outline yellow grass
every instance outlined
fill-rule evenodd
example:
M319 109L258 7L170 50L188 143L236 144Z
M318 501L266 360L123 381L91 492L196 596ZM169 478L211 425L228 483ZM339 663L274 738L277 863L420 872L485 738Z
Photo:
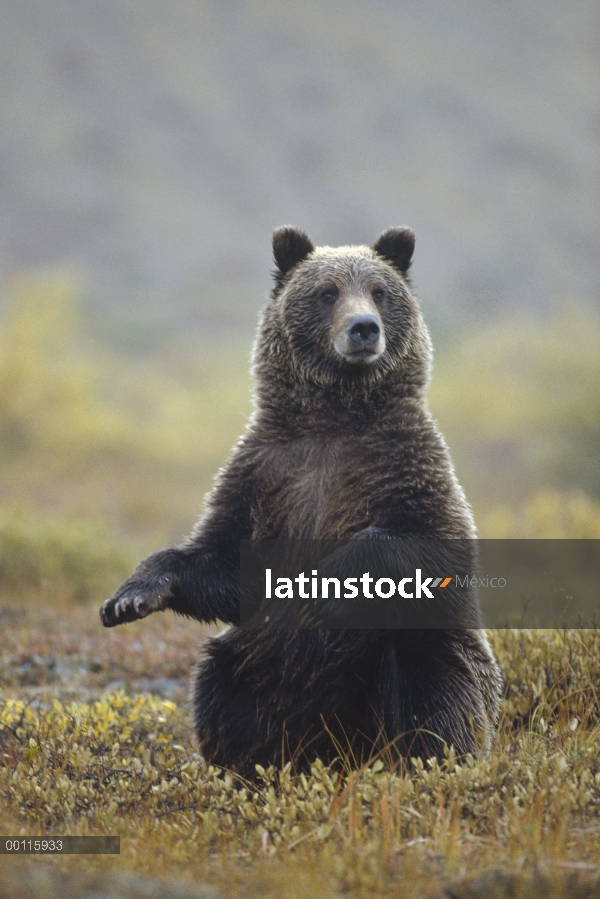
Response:
M133 871L147 876L221 885L227 895L324 896L434 895L442 886L492 872L502 873L500 895L525 895L534 872L557 885L567 871L590 880L600 859L600 764L598 751L600 731L600 635L595 631L538 632L501 630L490 635L507 683L498 736L489 758L457 760L451 749L442 764L413 762L403 771L389 770L385 756L364 769L327 769L317 760L309 776L295 775L288 765L279 770L259 771L256 784L246 783L230 773L207 766L195 750L185 707L151 695L115 693L89 701L61 701L53 691L32 700L6 697L0 709L0 740L2 745L0 830L6 834L120 834L122 849L120 857L52 859L54 865L69 871ZM524 892L510 893L502 877L518 873Z

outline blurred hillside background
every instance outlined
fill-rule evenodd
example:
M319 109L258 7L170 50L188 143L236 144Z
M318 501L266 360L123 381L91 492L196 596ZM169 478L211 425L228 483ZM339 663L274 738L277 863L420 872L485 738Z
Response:
M142 554L188 533L213 475L244 426L251 405L248 357L258 311L269 288L271 231L284 222L302 226L319 244L370 243L389 225L410 224L418 234L413 279L437 348L431 398L483 536L600 537L600 104L600 7L591 0L507 2L370 0L307 0L299 5L262 0L0 0L0 588L6 595L25 590L53 596L103 598Z

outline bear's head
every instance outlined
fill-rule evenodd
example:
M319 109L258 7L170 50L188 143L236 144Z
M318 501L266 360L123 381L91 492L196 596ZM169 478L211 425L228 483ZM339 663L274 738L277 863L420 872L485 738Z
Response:
M273 251L276 268L272 302L265 311L255 357L258 379L276 366L282 377L284 367L293 370L296 379L322 387L365 390L391 378L414 392L421 392L428 381L431 356L429 337L407 276L414 249L415 237L411 229L404 227L386 230L372 246L315 247L305 232L290 226L276 229L273 236Z

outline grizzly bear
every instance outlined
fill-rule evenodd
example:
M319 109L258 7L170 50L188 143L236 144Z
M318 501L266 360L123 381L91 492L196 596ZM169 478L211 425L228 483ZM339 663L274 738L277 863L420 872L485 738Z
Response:
M207 643L205 657L196 670L193 688L194 724L203 755L212 763L251 776L256 768L291 757L302 768L317 756L328 762L345 755L358 764L391 747L398 758L440 756L449 745L460 755L489 746L498 713L500 674L474 607L473 626L455 629L313 627L286 629L240 627L240 540L310 540L409 537L470 541L476 536L471 512L456 478L446 445L426 406L432 352L430 340L407 274L413 255L415 234L407 227L386 230L372 246L317 247L303 231L287 226L274 231L275 285L261 320L253 355L256 392L253 418L207 498L204 512L185 544L152 554L101 608L101 620L107 628L168 609L203 622L224 622L230 627Z

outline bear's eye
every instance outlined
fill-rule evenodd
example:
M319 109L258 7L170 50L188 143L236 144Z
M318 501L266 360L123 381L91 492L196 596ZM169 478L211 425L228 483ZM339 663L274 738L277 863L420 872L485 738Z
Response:
M373 290L372 294L373 300L377 303L382 302L385 298L385 292L383 288L378 287Z
M321 301L326 304L333 304L337 300L338 296L338 292L336 288L332 287L326 287L321 291L320 296Z

